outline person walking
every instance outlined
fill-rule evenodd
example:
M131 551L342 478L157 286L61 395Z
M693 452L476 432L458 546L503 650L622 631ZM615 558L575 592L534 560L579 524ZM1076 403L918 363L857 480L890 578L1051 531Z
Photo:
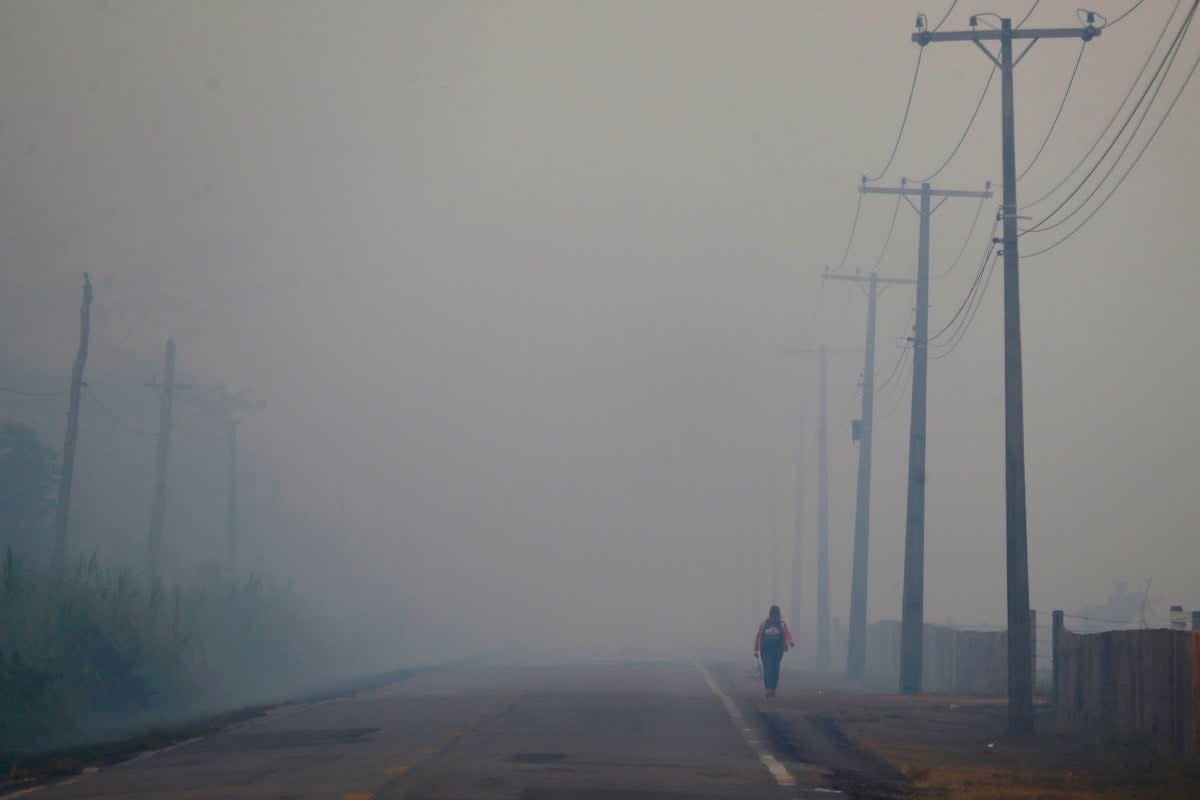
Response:
M791 633L786 623L782 620L779 605L771 605L768 616L759 626L754 645L754 656L757 660L761 655L762 673L766 697L771 697L775 695L779 679L781 661L784 653L795 645Z

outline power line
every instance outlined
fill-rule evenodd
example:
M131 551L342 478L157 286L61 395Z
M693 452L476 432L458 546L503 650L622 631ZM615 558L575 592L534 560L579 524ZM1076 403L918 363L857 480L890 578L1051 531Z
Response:
M1108 169L1092 189L1092 191L1087 193L1087 197L1083 199L1065 216L1055 222L1049 224L1045 224L1048 220L1056 211L1062 207L1062 204L1039 222L1032 227L1022 231L1022 235L1029 233L1044 233L1049 230L1059 227L1082 210L1100 190L1108 180L1126 153L1129 149L1129 145L1133 145L1134 139L1138 138L1138 132L1145 123L1150 113L1150 109L1153 107L1154 101L1158 100L1158 92L1162 90L1166 82L1166 77L1175 63L1176 56L1180 53L1180 49L1183 43L1183 37L1181 36L1176 38L1175 47L1174 52L1170 53L1169 60L1166 64L1166 71L1162 73L1163 77L1158 83L1150 98L1150 102L1146 103L1146 107L1142 113L1140 118L1127 139ZM1171 102L1170 106L1158 123L1151 135L1146 141L1138 155L1134 159L1133 163L1129 167L1109 193L1102 201L1102 205L1112 196L1112 192L1116 192L1116 187L1121 185L1124 180L1124 176L1128 175L1133 166L1141 160L1141 156L1146 150L1161 127L1171 113L1171 109L1175 109L1175 104L1183 93L1183 89L1187 88L1188 80L1192 79L1192 72L1188 72L1188 76L1180 87L1180 91ZM1180 34L1185 34L1190 25L1190 20L1200 4L1200 0L1196 0L1196 4L1192 6L1192 11L1188 15L1188 19L1184 21ZM1099 210L1099 206L1084 219L1090 218ZM1093 168L1092 173L1088 173L1088 178L1091 178L1091 174L1097 171ZM1082 187L1082 181L1080 185L1075 191L1078 192ZM1060 241L1067 241L1067 236L1064 236ZM1079 229L1077 226L1072 232ZM1095 165L1099 168L1099 162ZM1114 145L1117 140L1114 139ZM1083 180L1086 182L1087 178Z
M1122 136L1153 89L1153 96L1143 112L1141 120L1144 120L1162 85L1161 76L1165 81L1166 73L1174 60L1189 28L1200 0L1195 0L1191 8L1141 95L1111 141L1088 172L1070 193L1051 211L1036 223L1018 234L1023 235L1041 230L1046 230L1062 222L1051 225L1045 224L1070 202L1095 174ZM1133 134L1117 156L1117 162L1127 149L1133 138ZM1082 203L1068 218L1082 208ZM1105 178L1115 167L1115 161ZM1140 120L1134 133L1141 124Z
M1120 625L1129 624L1129 620L1122 620L1106 619L1083 615L1078 615L1063 613L1064 618L1109 624L1115 624Z
M883 419L891 418L902 406L904 399L910 396L910 392L913 374L911 355L913 347L905 346L901 356L901 379L897 386L892 404L884 414Z
M867 177L867 182L874 182L883 177L891 167L900 145L907 122L920 71L923 54L923 48L918 51L918 57L916 61L909 93L899 130L887 162L881 171L873 177Z
M960 261L971 241L971 237L981 215L982 209L987 198L981 198L969 228L967 234L959 251L949 267L945 271L933 277L938 278L942 278L946 277L954 271Z
M968 294L955 319L939 332L939 337L949 328L953 326L949 333L948 339L944 342L939 339L931 339L932 347L945 349L952 348L956 342L961 340L972 321L986 291L996 261L998 257L998 252L990 249L985 252L985 259L973 282Z
M1054 131L1067 101L1081 62L1087 43L1083 42L1080 47L1078 55L1072 70L1065 90L1057 111L1045 136L1032 159L1021 173L1017 174L1017 180L1021 181L1038 160L1042 154Z
M1015 28L1020 28L1032 15L1040 3L1040 0L1035 0L1035 1L1030 8L1022 18L1016 25Z
M993 64L978 102L961 136L951 152L939 167L927 177L922 178L917 182L926 182L930 181L942 172L956 156L972 128L978 116L989 90L997 68Z
M892 368L883 382L877 385L876 392L881 393L892 381L898 373L903 362L911 350L911 346L905 340L901 340L898 349L900 352Z
M1145 144L1129 166L1104 198L1100 202L1079 224L1060 239L1049 246L1033 253L1026 254L1025 258L1031 258L1045 253L1066 241L1091 220L1106 204L1141 159L1170 114L1200 64L1200 56L1193 63L1184 81L1167 110L1154 129Z
M968 304L964 313L955 324L946 340L933 344L930 348L931 352L936 351L931 357L940 360L947 359L966 337L988 289L998 255L994 255L987 263L978 287L968 297Z
M977 292L975 301L968 314L956 330L956 334L948 344L934 346L942 348L938 354L931 357L941 360L949 357L965 339L970 328L987 292L996 262L1000 259L997 252L991 259L981 289Z
M841 258L839 262L838 269L843 269L853 242L862 206L863 196L860 192L857 202L851 227L849 237Z
M97 397L90 385L84 384L84 390L97 407L110 421L116 427L131 433L152 438L158 436L155 432L143 430L126 424L120 416L109 408Z
M1039 204L1054 194L1084 165L1116 121L1121 111L1129 100L1153 58L1183 0L1177 0L1172 10L1160 31L1151 49L1126 93L1096 138L1074 166L1052 187L1045 193L1033 201L1021 205L1018 209L1025 210Z
M896 201L887 234L879 254L875 261L871 271L876 271L881 263L886 253L891 240L903 196L898 194Z
M10 387L0 386L0 392L8 393L22 397L47 399L64 396L68 390L63 390L52 392L32 392Z
M1108 22L1103 26L1106 28L1117 24L1143 4L1144 0L1136 0L1136 2L1128 9L1114 20Z
M998 211L992 228L975 277L966 296L948 323L941 330L927 337L926 344L930 344L942 337L960 318L965 312L973 296L982 280L988 264L988 258L993 252L995 233L1000 224L1001 216Z
M963 313L956 315L957 319L948 324L949 336L943 341L936 341L931 344L931 350L938 350L939 354L934 357L940 360L948 357L965 338L986 294L999 253L992 253L977 276L964 302L964 306L959 308Z
M1161 72L1161 77L1145 105L1141 115L1129 136L1108 169L1088 195L1069 213L1064 217L1051 224L1045 225L1046 220L1056 212L1057 208L1052 213L1024 232L1042 232L1052 229L1061 225L1081 211L1112 174L1137 136L1140 129L1148 117L1151 110L1181 49L1192 19L1197 9L1200 5L1200 0L1197 0L1190 11L1177 35L1172 47L1164 57L1164 63L1159 67L1147 88L1148 91ZM1100 165L1107 153L1116 142L1136 111L1136 106L1122 129L1101 158L1072 194L1078 191ZM1071 196L1066 199L1058 208L1062 207ZM1145 92L1139 102L1139 106L1145 97ZM1171 107L1175 106L1173 100Z
M941 28L954 10L958 3L958 0L953 0L950 6L934 28L932 30L935 32Z

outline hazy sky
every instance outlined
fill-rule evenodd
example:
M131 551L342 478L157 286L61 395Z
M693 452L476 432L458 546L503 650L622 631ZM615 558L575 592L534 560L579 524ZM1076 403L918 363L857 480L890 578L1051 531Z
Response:
M909 39L918 11L940 20L949 2L282 2L67 2L0 0L0 338L6 363L64 370L73 355L80 272L90 271L97 286L90 378L155 363L166 337L177 337L181 367L199 379L251 387L269 406L243 425L244 442L321 529L278 557L337 577L336 592L390 604L429 628L464 618L535 640L571 631L605 641L661 635L720 638L754 618L752 575L767 582L772 519L783 576L791 545L795 453L803 416L807 496L806 599L814 598L816 361L782 351L792 345L862 345L866 299L850 284L820 282L821 269L842 261L862 175L880 171L894 143L919 49ZM1141 162L1103 210L1071 240L1022 266L1032 605L1042 610L1098 603L1113 580L1152 581L1152 594L1200 609L1195 522L1200 517L1196 291L1199 89L1191 85ZM1000 284L998 272L963 345L930 366L926 618L1002 622L1004 522ZM1176 2L1152 0L1087 46L1059 124L1020 189L1022 201L1040 196L1072 166L1114 111ZM991 66L969 42L927 47L901 148L881 186L930 173L947 156L972 113ZM877 397L870 618L899 615L910 374L902 368ZM847 354L830 360L830 421L835 616L847 616L856 452L848 439L862 360ZM1053 119L1081 44L1043 40L1017 67L1017 162L1026 165ZM998 78L963 149L935 185L969 190L1000 179ZM961 303L978 265L995 205L987 203L958 268L932 285L931 328L941 329ZM879 383L894 366L913 314L912 290L895 287L880 297ZM952 199L933 218L933 273L945 272L962 246L978 201ZM846 268L872 268L885 238L895 201L866 197ZM880 272L908 277L915 273L917 216L903 205ZM1127 164L1200 52L1200 33L1191 32ZM1028 25L1073 26L1077 2L1044 0ZM1029 1L957 7L945 29L965 28L969 13L990 10L1021 18ZM1025 253L1056 240L1066 227L1021 240ZM1097 9L1114 19L1130 2L1106 2Z

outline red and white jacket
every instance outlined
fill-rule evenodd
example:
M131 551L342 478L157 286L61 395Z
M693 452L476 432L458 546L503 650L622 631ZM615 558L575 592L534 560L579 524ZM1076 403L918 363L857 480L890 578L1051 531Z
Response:
M759 655L761 641L764 630L768 623L772 622L772 618L768 617L760 625L756 634L754 645L754 655ZM786 623L780 618L777 623L782 627L786 648L790 648L794 646L794 641L791 633Z

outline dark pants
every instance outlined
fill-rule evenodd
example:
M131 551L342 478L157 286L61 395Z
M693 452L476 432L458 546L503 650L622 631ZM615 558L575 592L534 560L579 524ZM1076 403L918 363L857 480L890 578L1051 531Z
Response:
M769 691L774 691L777 687L779 679L781 662L783 655L783 651L774 652L767 650L763 650L761 654L763 672L764 688Z

